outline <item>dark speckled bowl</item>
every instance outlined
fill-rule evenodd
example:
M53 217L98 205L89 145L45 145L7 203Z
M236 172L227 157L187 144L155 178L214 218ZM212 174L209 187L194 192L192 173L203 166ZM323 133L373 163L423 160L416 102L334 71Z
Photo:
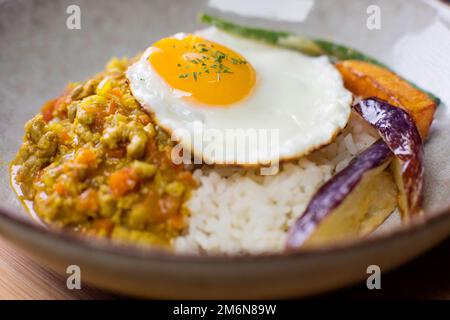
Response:
M211 11L206 1L167 1L55 0L0 0L0 159L1 163L0 214L0 234L32 255L43 264L63 273L68 265L75 264L81 266L83 281L118 292L145 297L178 298L267 298L309 295L344 286L365 279L367 265L378 264L385 272L415 257L444 239L450 232L450 215L448 203L450 188L450 124L445 103L449 104L450 66L449 8L443 2L402 0L368 1L339 0L317 1L306 21L299 23L265 21L261 19L239 17L233 14L218 13L241 22L287 30L334 40L357 48L380 59L408 78L441 96L444 102L439 108L431 136L426 147L426 180L425 193L426 217L407 226L393 228L373 238L310 251L302 251L286 254L239 257L197 257L123 247L100 241L91 241L48 229L37 224L26 214L9 186L8 164L13 158L20 145L25 122L37 113L41 104L59 93L69 81L81 80L101 70L105 62L112 56L133 55L160 37L183 31L192 31L200 27L196 22L196 13L201 10ZM82 30L68 30L66 26L66 8L71 4L80 5L82 12ZM381 30L370 30L366 27L367 7L374 2L381 8Z

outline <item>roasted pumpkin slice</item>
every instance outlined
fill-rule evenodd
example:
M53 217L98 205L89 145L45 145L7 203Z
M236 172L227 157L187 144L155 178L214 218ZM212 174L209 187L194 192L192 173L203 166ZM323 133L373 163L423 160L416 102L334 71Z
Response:
M435 101L428 95L400 77L387 69L369 62L356 60L347 60L336 63L336 66L343 78L346 88L351 91L354 95L362 98L377 97L384 100L395 106L400 107L408 111L414 119L417 127L423 138L427 136L433 119L436 107Z

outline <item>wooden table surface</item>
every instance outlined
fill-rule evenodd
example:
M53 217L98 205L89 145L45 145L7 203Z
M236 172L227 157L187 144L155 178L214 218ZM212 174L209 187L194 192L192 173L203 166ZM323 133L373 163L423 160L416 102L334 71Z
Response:
M379 298L384 299L407 298L440 299L450 299L450 238L436 248L403 267L382 277L381 290L369 291L363 284L322 296L322 298L352 298L356 299ZM24 253L18 251L8 243L0 238L0 299L117 299L122 297L90 287L84 286L82 290L71 291L66 288L66 279L39 265Z

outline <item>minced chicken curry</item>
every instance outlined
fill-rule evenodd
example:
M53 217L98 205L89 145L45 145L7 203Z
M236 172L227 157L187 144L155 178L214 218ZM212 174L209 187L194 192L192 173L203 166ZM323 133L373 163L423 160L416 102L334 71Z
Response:
M41 113L26 124L24 142L13 165L15 182L21 189L25 200L32 200L33 209L44 222L61 227L75 229L125 242L166 245L185 228L185 217L188 213L184 205L195 183L189 170L174 164L171 160L172 143L169 136L156 125L131 94L125 75L129 62L125 59L113 59L108 63L106 70L84 83L71 83L60 97L45 104Z

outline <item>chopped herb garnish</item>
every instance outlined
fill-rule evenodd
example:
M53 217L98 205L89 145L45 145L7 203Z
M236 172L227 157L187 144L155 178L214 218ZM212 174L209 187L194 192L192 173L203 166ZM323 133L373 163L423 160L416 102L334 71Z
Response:
M235 65L242 65L247 64L247 61L238 57L232 57L225 53L219 50L214 49L214 44L199 43L192 45L192 50L196 53L198 53L197 57L187 60L192 64L201 66L201 71L196 70L191 72L188 71L190 68L189 64L183 67L188 72L178 75L182 79L187 78L191 75L196 82L202 74L210 74L212 69L216 73L217 77L217 80L220 80L222 74L231 74L234 72L231 68L224 64L224 62L229 62ZM176 66L181 67L183 66L179 62ZM208 51L208 55L204 54ZM194 68L197 69L198 67Z

